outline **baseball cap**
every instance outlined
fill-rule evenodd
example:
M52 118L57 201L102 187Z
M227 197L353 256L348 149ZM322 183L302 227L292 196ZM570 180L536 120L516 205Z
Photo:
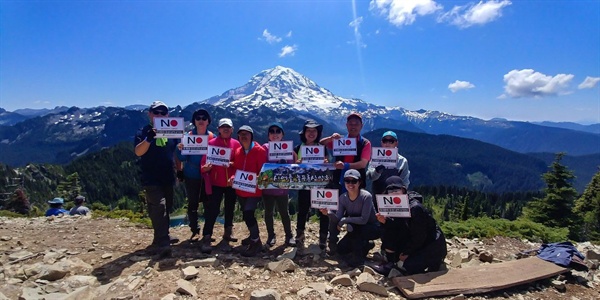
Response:
M233 123L231 119L227 118L223 118L219 120L218 127L224 126L225 125L229 125L227 126L233 127Z
M49 204L64 204L64 199L59 197L57 197L53 199L48 201Z
M156 108L163 107L168 110L168 107L164 102L160 101L154 101L150 106L150 110L152 110Z
M346 171L344 175L344 178L348 178L349 177L357 179L361 179L361 175L360 174L357 170L353 169L350 169Z
M277 127L281 129L283 133L284 131L282 124L278 122L272 122L272 124L271 122L267 128L268 129L270 129L272 127Z
M250 126L246 125L241 126L238 130L238 134L241 131L247 131L251 133L252 134L253 134L253 130Z
M386 131L384 134L383 132L382 139L386 137L386 136L390 136L394 138L396 140L398 140L396 133L392 131Z
M402 180L399 176L391 176L386 179L386 192L389 190L403 189L406 190L406 186L404 184Z
M358 118L361 122L362 124L362 118L361 114L357 113L358 112L354 112L350 114L349 114L347 118L347 121L354 117L354 118Z
M85 202L85 197L81 195L77 196L75 199L75 203L81 203Z

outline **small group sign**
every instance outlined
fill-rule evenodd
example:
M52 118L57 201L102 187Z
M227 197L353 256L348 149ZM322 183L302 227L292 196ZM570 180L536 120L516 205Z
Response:
M323 145L310 145L312 146L305 145L300 146L300 155L301 163L306 164L321 164L325 162L325 149Z
M387 168L395 168L398 160L398 149L396 148L372 147L371 159L370 164L374 167L378 167L376 166L382 165Z
M333 140L333 146L332 148L333 156L353 156L357 155L357 139L355 138L341 138Z
M337 210L338 208L339 197L339 193L337 189L311 189L311 207L313 208L320 209Z
M257 174L253 172L249 172L241 170L237 170L234 177L232 188L238 190L253 193L255 193L257 188Z
M184 145L181 151L181 155L206 155L208 151L208 143L209 135L184 135L180 142Z
M269 149L268 150L268 161L276 162L282 160L282 159L287 161L293 159L293 141L270 141L268 145Z
M180 117L155 117L154 120L154 127L156 130L156 137L160 138L179 139L183 137L184 131L184 119Z
M378 212L382 215L388 217L411 218L408 196L404 194L403 195L385 194L383 195L376 195L376 199L378 206Z
M229 167L232 150L231 148L208 145L206 157L206 162L218 166Z

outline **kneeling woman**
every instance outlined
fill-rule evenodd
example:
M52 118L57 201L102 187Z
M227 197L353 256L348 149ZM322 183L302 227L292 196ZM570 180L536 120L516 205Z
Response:
M330 235L337 235L344 225L346 225L347 232L341 240L335 245L330 245L330 253L338 253L342 255L347 255L347 261L350 266L355 267L363 264L368 253L374 246L373 240L377 239L380 235L378 222L376 217L371 194L367 191L360 188L362 178L359 172L353 168L344 173L344 182L347 192L339 196L339 203L337 212L329 212L330 224ZM323 209L320 211L325 214L327 211Z

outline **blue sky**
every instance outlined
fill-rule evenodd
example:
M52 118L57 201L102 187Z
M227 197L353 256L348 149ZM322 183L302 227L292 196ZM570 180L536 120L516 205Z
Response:
M375 104L403 107L412 110L424 109L489 119L496 117L528 121L572 121L587 124L600 122L600 1L508 1L504 0L480 1L381 0L373 1L81 1L0 1L0 106L10 111L21 108L48 108L60 105L85 107L143 104L159 99L171 105L185 105L208 98L244 84L255 74L278 65L292 68L339 96L359 98Z

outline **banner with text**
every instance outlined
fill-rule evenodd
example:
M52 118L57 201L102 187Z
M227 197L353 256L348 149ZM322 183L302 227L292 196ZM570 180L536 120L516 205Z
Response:
M325 162L325 150L323 145L310 145L312 146L305 145L300 146L300 153L299 155L303 164L316 164Z
M252 193L256 193L257 183L257 177L256 173L239 170L236 170L235 176L233 181L232 188L238 190Z
M333 142L332 153L333 151L333 156L353 156L357 155L357 139L355 138L342 138L338 139L334 139Z
M161 138L163 137L171 139L178 139L182 138L184 131L184 119L179 117L155 117L153 124L156 131L156 137Z
M205 155L208 150L208 135L184 135L181 141L183 145L181 152L182 155Z
M269 155L268 160L276 162L282 160L293 160L293 141L270 141L268 147Z
M382 215L388 217L392 217L409 218L411 217L409 201L407 195L400 195L388 194L380 195L376 195L376 199L378 206L378 212Z
M229 167L232 149L226 147L222 147L209 145L208 147L208 151L206 155L206 162L210 162L211 164L220 166Z
M398 150L397 148L372 147L371 160L370 164L374 167L381 165L387 168L395 168L397 164Z
M338 210L339 193L337 189L312 189L311 192L311 207L318 209L324 208L330 210Z

